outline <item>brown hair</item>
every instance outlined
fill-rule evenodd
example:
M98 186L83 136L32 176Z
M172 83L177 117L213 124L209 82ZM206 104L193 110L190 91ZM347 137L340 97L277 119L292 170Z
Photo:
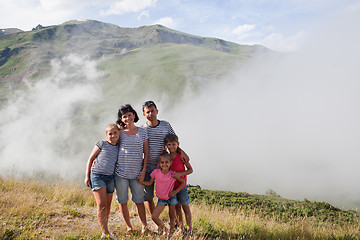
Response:
M142 106L143 112L144 112L145 107L148 108L152 106L156 107L154 108L157 109L157 108L156 104L152 101L151 100L149 101L144 102Z
M168 152L164 150L164 152L163 150L159 157L160 158L164 157L162 158L167 158L171 161L169 162L172 162L172 160L171 156Z
M164 142L166 144L170 142L178 142L178 136L175 134L169 134L165 137Z

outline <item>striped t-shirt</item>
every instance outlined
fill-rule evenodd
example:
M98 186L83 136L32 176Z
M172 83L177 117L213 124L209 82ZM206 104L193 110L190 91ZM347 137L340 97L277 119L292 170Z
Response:
M143 144L148 138L147 130L139 126L137 134L133 135L127 135L122 129L120 132L120 142L119 149L118 160L115 167L115 173L119 176L128 179L136 179L140 173L143 168Z
M146 128L148 133L149 139L149 158L148 165L156 165L158 161L160 155L163 149L165 137L169 134L175 134L175 133L169 122L163 120L159 120L159 124L158 125L153 127L149 126L147 122L142 125L142 127Z
M118 157L118 153L119 147L118 145L113 145L103 140L96 143L96 146L99 147L100 151L97 156L94 164L91 168L91 172L93 173L107 175L113 175L114 173L115 165L117 161Z

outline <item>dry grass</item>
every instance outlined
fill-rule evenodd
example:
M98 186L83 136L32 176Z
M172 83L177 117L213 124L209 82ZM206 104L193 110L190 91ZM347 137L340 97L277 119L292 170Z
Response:
M51 183L29 179L11 179L0 180L0 239L99 239L101 232L96 217L96 210L95 201L90 190L81 186L58 181ZM306 218L300 219L293 219L289 222L284 222L274 218L262 218L254 213L245 212L240 209L220 208L203 204L191 206L193 218L194 235L187 239L360 239L359 226L351 225L346 223L341 226L324 223L320 224L312 222ZM114 200L110 217L110 228L119 239L125 238L124 232L126 228L118 210L117 204ZM156 236L141 236L140 232L141 226L136 213L136 206L129 200L129 206L133 224L137 231L131 239L141 239L156 238ZM151 229L156 227L148 215L148 222ZM168 221L167 211L162 214L164 221ZM171 239L181 239L181 237L174 237Z
M306 218L295 218L288 222L282 221L274 217L262 218L256 214L243 211L241 209L221 208L202 204L204 205L198 205L192 208L194 219L194 228L199 236L203 236L204 238L221 239L306 239L360 239L359 225L354 225L345 223L341 226L328 223L316 223Z

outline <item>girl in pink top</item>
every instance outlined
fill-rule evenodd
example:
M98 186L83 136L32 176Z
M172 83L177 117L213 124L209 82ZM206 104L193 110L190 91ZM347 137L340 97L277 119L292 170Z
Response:
M175 196L185 185L185 181L179 177L173 177L174 172L169 170L172 164L172 160L169 154L165 152L160 155L159 161L160 169L156 169L150 174L151 178L149 181L138 181L147 186L152 185L155 180L156 195L158 198L158 202L152 214L152 218L154 222L158 225L159 229L159 234L168 232L163 222L159 217L159 216L167 204L169 207L170 229L170 236L173 232L175 227L176 214L175 209L175 205L177 204L177 200ZM174 186L177 180L180 184L175 190Z

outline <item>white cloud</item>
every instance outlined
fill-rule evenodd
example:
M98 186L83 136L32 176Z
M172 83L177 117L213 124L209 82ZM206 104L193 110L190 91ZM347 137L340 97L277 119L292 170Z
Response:
M272 31L276 28L272 25L267 25L269 26L265 26L264 29L266 31Z
M45 26L59 24L71 19L76 15L76 8L53 8L58 3L53 3L54 5L47 3L40 2L34 1L8 1L6 0L1 2L0 9L0 28L19 28L23 30L30 30L37 25L40 24ZM16 15L13 11L9 11L9 9L16 9Z
M234 34L236 35L238 39L244 39L254 35L258 33L251 32L256 28L256 25L250 24L243 24L245 25L240 25L234 29L232 30L232 34Z
M197 172L189 181L205 188L248 192L262 194L270 187L284 197L298 199L306 198L318 201L331 201L343 208L347 201L360 202L359 175L355 173L360 167L359 163L360 155L358 149L360 142L360 110L358 106L360 99L358 92L360 85L358 78L360 71L358 66L360 49L357 45L360 41L360 32L356 31L360 18L360 13L345 16L336 16L311 32L311 40L308 33L299 31L295 34L276 33L263 35L281 50L299 45L307 36L310 40L302 43L299 50L292 54L287 54L271 59L262 58L244 65L227 78L217 82L214 86L208 86L195 98L184 98L175 109L185 109L193 114L191 119L174 111L172 123L177 132L181 133L181 145L191 158L197 160L192 163ZM237 124L225 124L220 131L207 131L215 124L210 121L203 121L195 126L192 119L206 119L209 114L198 109L220 109L234 120ZM226 141L209 141L205 145L197 144L195 134L205 139L226 139ZM223 164L230 167L219 168L219 159L224 159ZM212 178L214 174L221 176L221 180Z
M101 12L101 14L105 16L112 15L121 15L126 13L137 12L141 11L149 7L154 7L157 1L158 0L123 0L121 1L117 1L113 3L110 5L110 9Z
M232 33L236 34L237 35L241 35L248 32L252 31L256 26L252 24L243 24L245 25L240 25L233 30Z
M46 0L40 0L40 3L41 7L47 11L50 11L55 10L60 8L64 8L70 6L70 4L74 4L74 2L72 1L56 0L50 0L52 1Z
M163 18L162 18L154 22L154 24L160 24L170 28L174 28L176 27L176 23L174 21L171 17L165 17Z
M79 109L86 108L86 104L93 104L95 99L102 98L99 83L104 74L96 69L98 62L90 60L87 56L71 55L59 59L50 61L52 67L48 78L40 79L34 83L28 83L23 90L15 91L9 103L0 109L1 118L0 123L0 143L1 147L0 154L2 166L0 170L1 175L9 173L12 168L17 176L26 175L30 176L37 172L60 175L76 175L74 169L82 169L85 161L74 161L74 159L86 159L88 153L78 150L86 148L85 137L73 133L77 128L72 120L72 116L78 115ZM80 111L81 118L85 121L91 121L86 111ZM12 137L21 135L16 142ZM73 151L73 146L77 146L77 150ZM13 148L18 148L22 151L18 151Z
M146 10L145 10L141 12L137 18L139 22L140 20L141 22L142 17L145 17L143 16L148 17L150 16L148 11Z
M60 24L69 20L76 19L94 19L96 18L101 21L108 16L113 15L120 15L126 13L140 13L138 19L150 15L146 8L155 6L157 1L157 0L84 0L15 0L1 0L0 5L0 28L8 28L15 27L27 31L39 24L46 26ZM16 13L15 15L11 9L16 9Z
M360 8L360 3L355 3L347 5L344 9L344 13L351 14L359 12Z
M290 36L286 36L281 32L274 32L275 28L273 25L270 25L262 27L257 31L253 31L258 27L254 24L244 24L238 26L232 30L226 29L225 30L224 34L230 34L236 37L237 41L241 40L241 44L260 44L277 51L287 52L296 51L308 36L308 33L304 31L300 31L295 34Z
M281 33L273 33L264 38L264 39L261 44L274 50L286 52L296 51L305 40L307 38L308 34L308 33L304 31L300 31L294 35L287 37L286 37Z

